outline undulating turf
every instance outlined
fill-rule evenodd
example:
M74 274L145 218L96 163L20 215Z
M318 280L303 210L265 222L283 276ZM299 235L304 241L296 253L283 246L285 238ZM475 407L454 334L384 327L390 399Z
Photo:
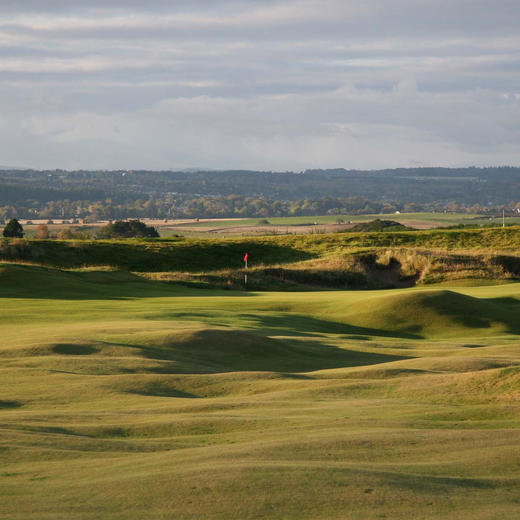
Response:
M379 291L252 292L197 290L148 281L130 274L108 271L68 272L25 265L1 264L0 279L0 518L15 520L144 519L370 519L431 518L516 519L520 514L520 351L519 347L520 283L480 287L430 287Z

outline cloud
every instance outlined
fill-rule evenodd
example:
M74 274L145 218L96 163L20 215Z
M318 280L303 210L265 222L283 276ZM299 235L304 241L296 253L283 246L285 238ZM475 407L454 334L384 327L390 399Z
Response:
M0 3L0 162L38 167L155 168L181 167L295 169L338 166L364 168L421 164L463 165L468 164L519 164L520 155L520 37L517 30L520 6L516 0L437 0L368 0L360 3L337 0L133 1L128 0L19 2L5 0Z

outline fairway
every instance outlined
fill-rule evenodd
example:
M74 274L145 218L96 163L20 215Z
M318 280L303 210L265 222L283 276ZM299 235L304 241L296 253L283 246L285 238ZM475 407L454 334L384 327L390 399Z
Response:
M0 518L14 520L144 519L369 519L432 518L514 519L520 517L520 349L520 283L476 287L438 286L372 291L255 292L195 289L159 283L117 271L78 272L4 263L0 267Z

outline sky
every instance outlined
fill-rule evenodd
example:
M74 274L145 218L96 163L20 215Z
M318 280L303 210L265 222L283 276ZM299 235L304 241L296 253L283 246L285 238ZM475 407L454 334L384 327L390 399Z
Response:
M170 169L191 168L296 171L312 168L368 169L423 166L520 165L520 4L518 0L34 0L0 0L0 165L37 168L90 169Z

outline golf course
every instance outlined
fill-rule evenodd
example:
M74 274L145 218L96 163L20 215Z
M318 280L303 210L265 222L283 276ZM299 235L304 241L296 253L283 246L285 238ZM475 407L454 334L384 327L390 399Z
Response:
M0 0L0 520L520 520L520 0Z
M229 290L165 283L124 270L96 267L69 269L6 260L0 264L0 518L14 520L144 519L363 519L432 518L514 519L520 515L520 348L520 284L512 278L485 284L465 281L378 290Z

